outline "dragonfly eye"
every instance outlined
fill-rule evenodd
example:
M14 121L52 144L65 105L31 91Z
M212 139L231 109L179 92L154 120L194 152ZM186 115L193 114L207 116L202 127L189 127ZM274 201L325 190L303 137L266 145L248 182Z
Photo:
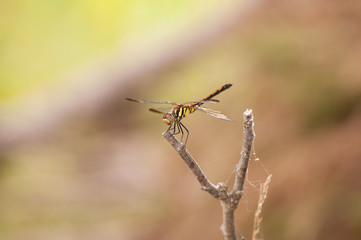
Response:
M165 113L163 116L163 117L162 121L168 125L172 125L173 121L174 123L174 118L171 113Z

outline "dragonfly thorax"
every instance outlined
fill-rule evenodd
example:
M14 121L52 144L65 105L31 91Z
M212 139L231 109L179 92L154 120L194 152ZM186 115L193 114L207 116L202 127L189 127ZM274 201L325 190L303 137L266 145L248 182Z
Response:
M174 115L173 115L170 113L165 113L163 116L163 117L162 121L168 125L172 125L175 120Z

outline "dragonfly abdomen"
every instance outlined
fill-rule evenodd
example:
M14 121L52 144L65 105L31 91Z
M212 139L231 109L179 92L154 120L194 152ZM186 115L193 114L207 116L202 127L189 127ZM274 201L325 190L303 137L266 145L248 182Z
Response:
M210 100L217 95L224 91L232 86L232 84L226 84L224 85L215 91L211 94L199 101L191 104L189 106L195 109L192 111L194 111L199 107L209 100ZM217 102L218 102L218 100L214 100Z
M229 88L233 85L231 84L226 84L224 85L211 94L205 98L200 101L202 101L209 100L220 93Z

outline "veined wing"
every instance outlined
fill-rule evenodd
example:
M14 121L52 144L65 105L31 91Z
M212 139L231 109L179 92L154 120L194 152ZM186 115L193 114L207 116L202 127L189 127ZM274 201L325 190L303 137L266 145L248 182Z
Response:
M224 120L229 121L233 121L219 111L207 108L202 107L198 107L197 110L201 110L200 111L205 113L213 117Z
M153 101L145 100L141 100L130 98L125 98L126 100L139 103L145 103L160 104L167 104L176 105L178 104L174 102L160 101Z
M207 100L197 101L192 101L181 103L184 104L188 104L190 105L200 103L204 104L209 103L216 103L220 102L219 100L215 99L211 99Z
M149 111L156 113L163 114L170 112L172 109L172 107L169 108L165 107L166 108L149 108Z

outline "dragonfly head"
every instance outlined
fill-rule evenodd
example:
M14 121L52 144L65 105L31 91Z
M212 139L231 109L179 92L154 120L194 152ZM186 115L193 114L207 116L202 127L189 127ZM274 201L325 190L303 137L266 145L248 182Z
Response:
M174 121L175 120L173 115L170 113L165 113L163 116L163 117L162 121L168 125L172 125Z

